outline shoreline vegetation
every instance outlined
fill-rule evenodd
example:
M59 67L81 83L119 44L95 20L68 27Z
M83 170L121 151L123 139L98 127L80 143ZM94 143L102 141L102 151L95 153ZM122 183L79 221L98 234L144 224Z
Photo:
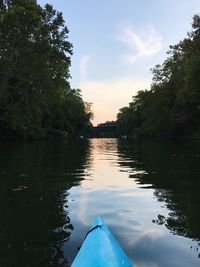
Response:
M179 138L184 139L200 139L200 17L197 13L193 18L192 26L192 30L188 33L186 38L180 41L177 45L171 46L169 51L167 52L168 56L162 65L156 65L154 69L152 69L153 77L152 85L150 90L143 90L138 92L133 98L129 105L120 109L117 118L117 122L120 136L148 138L171 139L175 139Z
M47 4L43 7L37 4L37 0L3 0L0 4L0 126L0 140L32 140L80 138L93 136L96 128L92 126L91 120L93 116L91 109L91 103L84 102L80 90L71 88L69 81L70 77L69 69L71 64L71 57L73 53L73 46L68 39L69 32L61 12L56 11L52 5ZM192 29L183 40L176 45L170 46L167 59L161 65L157 65L152 69L153 77L151 89L138 91L128 106L121 108L117 116L115 135L124 138L193 139L200 139L200 17L197 13L193 18Z
M31 139L62 138L77 137L86 133L91 126L90 121L92 115L90 103L86 103L82 98L80 90L71 88L69 81L70 75L69 70L71 63L72 45L68 40L68 30L63 19L62 13L55 10L51 5L47 4L43 8L34 0L20 0L16 1L12 0L3 0L0 4L0 108L0 139L18 139L27 140Z

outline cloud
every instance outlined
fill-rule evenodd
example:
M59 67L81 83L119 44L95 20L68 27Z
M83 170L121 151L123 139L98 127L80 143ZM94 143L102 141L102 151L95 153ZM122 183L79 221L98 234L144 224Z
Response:
M162 48L162 38L160 34L156 31L152 24L149 24L144 27L139 27L141 28L137 29L132 25L126 25L122 32L117 36L117 39L121 42L128 46L131 51L130 53L122 55L122 58L124 62L129 63L135 63L138 59L147 58L156 54L159 53Z
M109 120L115 120L118 112L120 108L127 105L132 100L132 96L136 94L139 90L146 89L150 88L150 81L131 77L123 77L108 81L99 81L87 80L81 81L79 87L82 92L84 100L95 104L92 108L95 116L94 120L94 124L95 124Z
M90 62L91 58L89 55L85 55L81 57L79 65L80 73L80 80L83 81L87 79L88 75L88 66Z
M191 7L199 8L199 0L189 0L191 1L185 0L168 0L169 3L173 5L173 9L175 4L177 8L178 6L180 9L180 7L184 8Z

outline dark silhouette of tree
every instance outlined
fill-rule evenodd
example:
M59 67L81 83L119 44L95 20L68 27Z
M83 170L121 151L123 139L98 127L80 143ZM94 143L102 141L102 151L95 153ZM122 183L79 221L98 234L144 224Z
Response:
M200 222L199 211L199 194L200 186L199 173L200 169L199 162L200 147L198 141L188 142L184 141L165 141L165 142L157 140L140 140L124 146L124 141L119 141L118 146L120 157L119 163L122 165L133 169L135 174L130 174L130 178L134 178L138 183L141 186L145 188L153 188L156 199L168 208L169 213L166 217L159 213L156 218L152 218L152 222L160 225L164 225L174 234L191 238L197 241L197 247L199 247L200 235L200 231L199 226ZM127 161L123 159L130 159Z
M142 136L165 137L178 137L182 136L193 137L199 137L200 133L200 127L199 123L200 119L200 37L200 16L196 14L193 18L192 29L188 34L187 38L181 41L176 45L170 47L167 58L162 65L156 65L152 71L153 73L153 82L150 90L140 91L138 93L133 99L129 106L121 109L118 115L118 123L121 134L126 134L130 136Z
M68 267L67 261L71 251L66 251L64 256L63 245L69 240L74 227L71 222L68 204L69 202L69 191L71 187L78 186L83 178L80 171L84 172L84 167L88 160L88 142L73 142L73 145L68 142L43 142L5 145L1 144L1 151L5 152L3 157L0 162L0 179L2 183L0 189L0 199L1 203L0 208L1 217L0 224L0 266L11 267L20 266L24 267L28 266L33 267Z
M72 55L72 45L68 40L68 29L66 26L61 12L54 10L52 6L47 3L44 8L39 6L35 0L20 0L16 1L10 0L3 0L0 5L0 79L1 83L0 88L0 116L1 136L11 135L16 136L37 138L40 137L46 137L47 133L55 130L61 130L78 135L82 132L85 126L89 123L90 113L86 112L85 104L78 90L73 90L70 88L69 79L70 56Z

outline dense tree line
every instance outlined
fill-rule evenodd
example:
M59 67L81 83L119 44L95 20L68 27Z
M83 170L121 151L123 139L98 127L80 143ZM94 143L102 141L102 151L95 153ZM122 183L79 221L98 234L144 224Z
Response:
M152 71L153 73L153 81L150 90L139 91L136 96L133 97L133 101L126 107L121 108L118 114L117 119L120 133L124 135L133 136L171 137L200 137L200 16L198 15L193 16L192 29L184 40L180 41L177 45L171 46L167 58L162 65L156 65Z
M71 89L69 82L70 74L69 75L70 59L72 52L72 45L68 40L68 29L65 24L62 13L58 12L50 5L46 4L44 8L38 5L36 0L2 0L0 3L0 138L7 136L13 137L34 138L44 138L49 134L63 131L72 136L81 134L87 127L91 118L90 106L84 103L79 90Z

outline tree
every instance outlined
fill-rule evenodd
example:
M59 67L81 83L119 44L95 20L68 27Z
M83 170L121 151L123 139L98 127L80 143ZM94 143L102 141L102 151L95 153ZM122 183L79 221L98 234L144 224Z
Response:
M1 82L0 93L0 123L2 131L11 133L27 137L34 137L45 136L48 130L55 127L55 117L60 114L61 116L66 110L68 105L68 109L73 108L69 106L74 104L75 95L76 96L77 110L84 110L82 98L71 89L68 81L69 77L70 57L72 54L72 45L68 40L68 29L65 25L61 12L57 12L51 5L46 4L44 8L40 7L35 0L2 0L0 7L0 78ZM57 125L61 127L60 121L64 120L58 117ZM72 128L71 122L68 122L68 126ZM78 123L75 118L72 123ZM77 121L83 118L77 117ZM58 112L62 107L63 111ZM67 127L65 130L70 131Z
M127 126L130 130L129 134L136 132L140 135L145 135L165 137L193 136L195 135L199 136L200 132L200 90L199 92L200 84L200 16L198 15L193 16L192 31L188 33L188 37L181 41L176 45L170 47L167 58L162 65L156 65L152 71L153 73L153 82L150 91L139 91L132 101L129 105L129 113L125 107L120 112L118 118L119 127L121 127L124 121L128 121ZM134 119L136 115L137 110L137 118L140 118L137 125L135 124Z

